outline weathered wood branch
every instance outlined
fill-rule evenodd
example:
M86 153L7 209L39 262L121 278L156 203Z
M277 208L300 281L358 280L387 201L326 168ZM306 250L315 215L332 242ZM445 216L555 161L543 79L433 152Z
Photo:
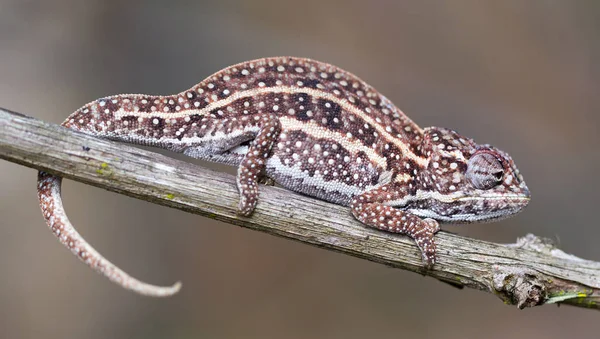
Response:
M238 194L233 175L216 172L135 147L100 139L15 113L0 108L0 158L126 195L245 227L284 237L425 275L462 287L469 287L493 293L509 304L514 304L521 308L551 303L561 303L600 310L600 263L581 259L564 253L548 242L531 235L519 239L516 244L504 245L466 238L442 231L436 236L438 247L438 261L432 270L423 269L418 249L409 238L365 228L350 215L347 208L306 197L276 187L260 186L260 203L251 218L237 217L236 212Z

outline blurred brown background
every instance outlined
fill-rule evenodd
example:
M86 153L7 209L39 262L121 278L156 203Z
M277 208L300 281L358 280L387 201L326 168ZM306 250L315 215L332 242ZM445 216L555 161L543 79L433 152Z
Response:
M101 96L119 93L171 94L184 90L219 69L238 62L264 56L283 55L305 56L332 63L355 73L380 90L422 126L436 125L452 128L482 143L491 143L512 154L534 195L531 205L517 217L494 224L445 227L460 234L497 242L511 242L529 232L558 240L565 251L589 259L600 260L598 206L600 150L599 103L600 1L330 1L326 0L268 1L36 1L0 0L0 105L57 124L81 105ZM0 338L449 338L581 338L597 333L597 312L569 307L548 306L520 311L489 294L470 290L457 290L432 279L146 203L68 181L63 186L67 212L82 234L113 262L141 279L165 285L181 278L185 288L174 298L162 300L141 297L123 290L92 272L60 245L44 224L35 196L35 170L0 161Z

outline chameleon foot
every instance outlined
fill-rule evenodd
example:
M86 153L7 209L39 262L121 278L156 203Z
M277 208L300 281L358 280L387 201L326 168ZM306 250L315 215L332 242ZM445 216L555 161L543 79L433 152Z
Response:
M430 268L435 264L436 256L436 247L434 239L434 234L440 230L438 222L431 218L423 219L409 212L397 209L391 206L385 205L377 200L385 201L386 199L393 200L393 196L389 194L388 187L384 186L374 191L367 192L353 199L351 206L353 215L360 221L367 226L390 232L404 234L412 238L416 243L420 250L424 266Z

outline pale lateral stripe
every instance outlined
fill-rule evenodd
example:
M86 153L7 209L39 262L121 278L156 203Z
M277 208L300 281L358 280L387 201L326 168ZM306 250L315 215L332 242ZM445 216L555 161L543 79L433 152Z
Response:
M442 215L431 210L425 209L408 209L408 211L422 218L431 218L442 222L453 223L461 223L482 222L498 220L508 217L505 213L501 211L493 212L489 212L484 214L468 213L449 215Z
M272 87L265 87L236 92L224 99L213 102L201 109L194 109L182 110L178 112L141 112L118 110L115 114L115 119L122 118L128 116L141 117L158 117L164 119L179 118L195 114L202 116L206 115L211 111L228 105L237 100L247 97L251 97L263 94L272 93L287 93L292 94L301 93L305 93L317 98L326 99L336 103L346 110L354 114L373 126L381 136L385 136L388 141L398 147L402 152L403 156L411 159L423 166L427 165L428 161L426 158L422 158L413 153L406 144L385 130L385 128L378 123L372 118L346 100L324 91L308 88L302 88L291 86L276 86Z
M528 199L519 194L511 195L506 195L494 193L488 194L465 196L463 192L456 192L449 194L444 194L437 191L429 191L417 190L416 195L408 195L398 200L384 202L386 205L400 207L404 206L409 202L432 199L444 203L451 203L456 201L483 200L487 200L524 199L522 200Z

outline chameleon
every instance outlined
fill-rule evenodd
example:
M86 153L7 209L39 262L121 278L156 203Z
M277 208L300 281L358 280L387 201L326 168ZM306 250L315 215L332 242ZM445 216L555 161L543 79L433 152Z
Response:
M530 192L513 160L507 153L487 144L478 144L450 129L438 127L420 128L388 99L358 77L333 65L305 58L289 57L270 57L239 63L217 72L191 88L175 95L163 96L136 94L122 94L97 99L76 110L62 123L64 127L102 138L141 145L158 147L199 159L237 166L238 210L239 217L250 217L258 201L259 182L267 178L292 191L348 207L353 216L365 226L408 236L414 240L420 251L424 267L431 269L436 262L435 234L440 230L439 223L462 223L485 222L506 218L522 210L530 202ZM156 286L135 279L103 257L78 233L67 217L61 199L61 177L39 171L37 191L42 212L48 226L63 245L94 270L125 288L144 295L161 297L176 294L182 285Z

